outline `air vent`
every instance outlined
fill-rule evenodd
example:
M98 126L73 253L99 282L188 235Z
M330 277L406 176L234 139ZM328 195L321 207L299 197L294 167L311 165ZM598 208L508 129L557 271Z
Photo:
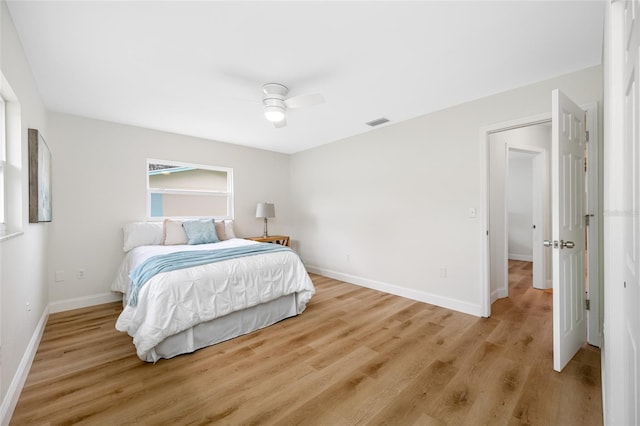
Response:
M366 124L372 127L373 127L389 122L390 120L386 118L382 117L365 123Z

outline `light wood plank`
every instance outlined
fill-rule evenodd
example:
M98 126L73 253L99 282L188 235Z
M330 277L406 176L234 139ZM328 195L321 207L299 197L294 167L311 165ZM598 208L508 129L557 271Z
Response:
M551 294L531 288L531 274L528 262L510 262L510 297L495 302L491 319L483 319L311 274L318 291L303 314L270 327L187 355L149 365L137 359L130 337L115 330L114 325L122 305L115 303L51 315L11 423L18 425L65 424L295 424L315 425L392 424L424 425L469 424L564 424L601 425L602 417L599 349L584 347L561 375L552 370Z

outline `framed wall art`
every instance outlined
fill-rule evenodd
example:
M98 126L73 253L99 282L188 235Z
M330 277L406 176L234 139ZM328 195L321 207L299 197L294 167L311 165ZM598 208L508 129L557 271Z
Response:
M51 200L52 188L52 183L51 166L52 160L50 151L45 141L40 132L36 129L28 129L29 182L29 223L48 222L52 222L52 204Z

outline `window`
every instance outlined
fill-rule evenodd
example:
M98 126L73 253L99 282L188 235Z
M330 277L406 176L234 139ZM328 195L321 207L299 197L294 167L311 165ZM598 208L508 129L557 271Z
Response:
M6 159L6 125L5 100L0 96L0 231L3 231L6 227L6 196L5 181Z
M22 140L21 109L19 101L5 77L0 70L0 242L22 234L22 197L24 186L22 170Z
M228 168L149 159L147 166L147 197L148 215L152 220L164 217L213 217L217 219L233 219L233 170Z

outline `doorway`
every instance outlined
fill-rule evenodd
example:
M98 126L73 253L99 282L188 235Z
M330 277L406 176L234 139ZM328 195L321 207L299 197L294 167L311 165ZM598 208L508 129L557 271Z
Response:
M551 280L545 275L545 271L549 271L549 259L545 258L545 254L542 243L546 235L545 228L548 224L550 213L548 209L548 183L545 178L548 151L544 149L530 149L513 148L508 145L507 160L506 189L507 208L505 224L507 239L507 260L509 264L509 275L512 270L512 262L516 261L530 263L527 267L531 272L531 285L537 289L546 289L551 287ZM546 123L535 125L542 127L538 129L524 128L526 132L534 136L542 132L541 146L546 141L547 133L550 137L550 130ZM510 285L506 285L508 294Z
M491 216L491 211L506 212L506 196L490 199L491 187L490 175L503 176L502 190L505 194L506 170L508 149L531 149L533 145L527 145L513 138L515 134L508 131L526 128L542 129L542 125L551 123L551 113L520 119L485 127L480 132L482 150L484 152L483 173L485 184L482 199L485 225L482 231L485 241L483 245L483 277L482 292L484 302L482 312L485 317L491 316L492 303L500 297L507 297L508 287L501 293L496 283L507 283L508 272L507 253L507 233L504 229L505 213L498 219ZM583 107L587 115L586 123L589 135L587 185L589 189L588 204L585 208L585 214L590 215L590 225L587 230L590 249L588 253L588 274L589 280L587 297L591 299L591 309L588 313L587 341L594 346L600 346L602 333L601 304L601 268L602 252L598 239L599 235L601 210L599 203L599 191L593 189L598 187L599 176L598 169L599 153L598 110L596 102ZM550 188L550 156L548 153L538 158L544 157L545 169L543 177L538 180L545 188ZM551 228L551 218L542 218L541 240L548 239ZM551 287L547 280L551 281L551 267L542 272L545 282L543 287ZM543 196L544 211L550 211L550 197ZM547 260L539 263L551 266L550 255L543 250L543 255ZM505 139L502 144L492 144L491 140L497 137ZM494 156L502 158L501 162L489 161ZM533 243L541 248L542 241Z
M551 144L551 125L549 120L499 131L489 134L489 230L491 303L508 296L509 291L508 278L508 259L533 261L533 287L540 289L549 288L551 284L550 256L544 252L542 242L549 236L551 223L550 206L549 152Z

